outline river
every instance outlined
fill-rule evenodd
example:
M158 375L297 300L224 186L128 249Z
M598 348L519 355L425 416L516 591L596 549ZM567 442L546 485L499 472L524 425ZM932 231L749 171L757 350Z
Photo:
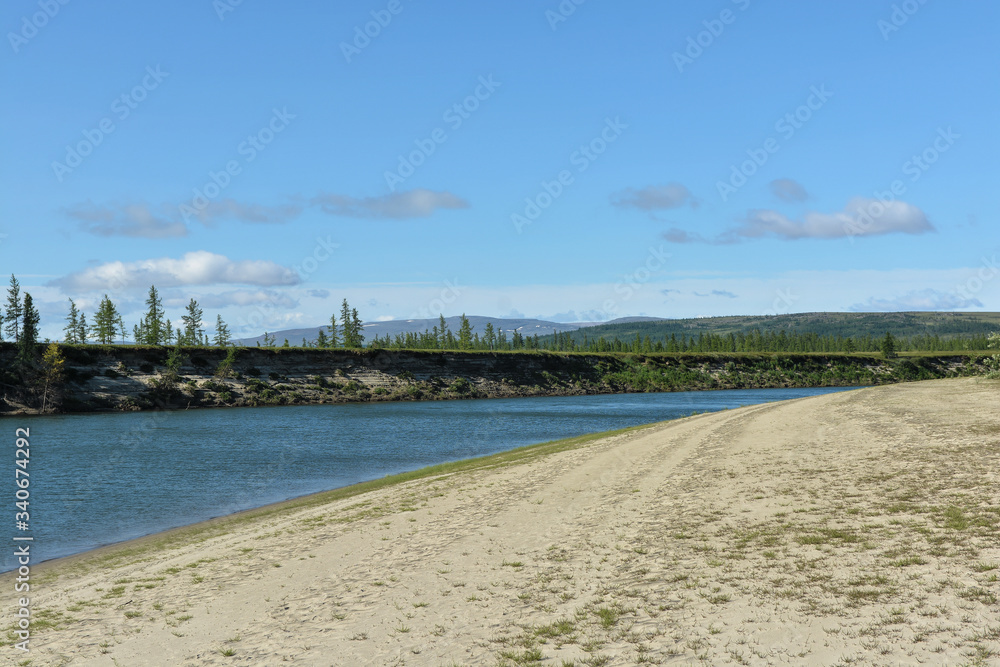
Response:
M671 419L691 414L834 392L845 388L793 388L424 402L377 403L16 417L4 418L13 443L15 428L30 428L30 531L17 535L33 537L33 562L74 554L105 545L315 492L327 490L443 462L491 454L529 444ZM5 550L0 571L16 567L10 550Z

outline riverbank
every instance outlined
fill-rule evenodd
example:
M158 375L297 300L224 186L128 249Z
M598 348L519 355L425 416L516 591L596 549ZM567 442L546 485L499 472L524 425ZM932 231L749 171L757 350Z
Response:
M70 345L60 347L66 361L63 381L45 387L45 412L92 412L389 401L497 398L723 389L860 386L983 374L984 368L979 355L913 355L889 361L872 355L809 354L747 355L727 354L701 355L582 354L550 352L463 352L286 348L183 348L171 368L170 347ZM37 414L42 411L43 393L38 382L19 385L8 371L0 404L0 414ZM13 346L0 344L0 363L12 364Z
M344 664L470 665L587 664L627 665L673 660L747 664L954 663L987 664L1000 648L997 616L1000 564L1000 383L974 378L886 386L702 415L609 435L553 443L418 473L396 483L341 490L38 567L31 597L36 636L30 664L113 665L329 664L334 655Z

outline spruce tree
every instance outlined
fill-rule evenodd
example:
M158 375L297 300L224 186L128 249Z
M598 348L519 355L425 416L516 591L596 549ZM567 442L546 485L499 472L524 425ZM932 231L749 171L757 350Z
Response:
M69 298L70 306L70 310L67 319L67 324L64 330L65 335L64 342L68 344L79 343L77 334L79 326L79 312L73 300Z
M102 344L109 344L113 343L119 318L119 314L115 306L105 293L94 317L94 322L92 326L92 332L96 340Z
M495 329L492 323L487 323L485 327L484 336L483 340L488 349L494 349L495 343Z
M24 298L23 307L21 311L22 319L22 324L20 334L18 341L19 353L18 355L23 364L33 359L35 351L34 348L37 342L38 332L38 328L40 320L38 311L33 305L33 301L30 293L25 293Z
M89 327L88 327L85 313L81 312L78 322L77 332L76 334L78 343L83 344L87 343L89 332Z
M181 317L184 324L183 340L185 345L196 345L200 343L203 331L202 322L203 312L195 299L191 298L186 308L186 313Z
M364 340L363 329L357 309L352 309L351 315L352 347L359 348L363 347Z
M168 342L172 335L169 323L165 326L162 300L155 286L151 285L146 302L147 311L143 321L143 328L145 339L141 342L151 345L159 345Z
M21 331L21 322L23 315L23 307L21 303L20 288L19 283L13 273L10 279L5 320L6 318L5 330L8 335L13 338L14 342L19 342Z
M214 343L217 347L224 347L228 345L230 341L230 332L228 327L223 320L220 315L217 315L217 321L215 330Z
M470 323L464 312L461 316L461 320L458 340L459 348L463 350L467 350L471 348L472 340L472 332Z
M335 348L340 345L336 316L335 314L331 316L329 328L329 332L328 347Z

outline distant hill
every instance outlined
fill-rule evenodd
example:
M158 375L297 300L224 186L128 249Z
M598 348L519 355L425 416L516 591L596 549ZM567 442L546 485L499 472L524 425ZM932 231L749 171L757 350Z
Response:
M882 336L887 330L897 337L910 337L918 335L938 336L944 339L986 334L1000 329L1000 313L897 312L885 313L862 313L819 312L764 316L734 316L628 322L617 321L576 329L570 334L579 343L585 336L591 340L603 337L609 340L619 339L625 341L633 340L637 334L643 337L648 336L655 341L674 335L691 337L710 333L721 335L759 330L763 333L782 330L823 335L859 338L866 336Z
M473 332L482 334L487 323L492 323L495 329L506 331L509 337L516 329L524 336L546 336L558 332L574 331L580 328L603 323L562 323L533 319L498 318L479 316L468 316ZM420 333L426 330L431 330L439 324L439 319L423 319L397 320L362 323L366 342L377 336L384 338L387 334L391 337L407 332ZM268 332L280 346L286 337L293 346L301 345L302 340L315 341L322 326ZM608 323L656 322L658 318L637 317L615 319ZM462 320L459 316L446 318L446 322L450 330L457 334ZM254 346L259 342L263 343L264 335L241 339L233 341L239 344Z

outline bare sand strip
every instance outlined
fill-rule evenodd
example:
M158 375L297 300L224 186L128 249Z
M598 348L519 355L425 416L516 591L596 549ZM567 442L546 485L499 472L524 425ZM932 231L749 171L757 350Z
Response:
M275 511L126 551L114 550L49 566L32 590L37 634L30 657L36 665L408 665L865 664L992 665L1000 648L1000 383L965 378L880 387L686 418L531 457L419 479L354 496Z

